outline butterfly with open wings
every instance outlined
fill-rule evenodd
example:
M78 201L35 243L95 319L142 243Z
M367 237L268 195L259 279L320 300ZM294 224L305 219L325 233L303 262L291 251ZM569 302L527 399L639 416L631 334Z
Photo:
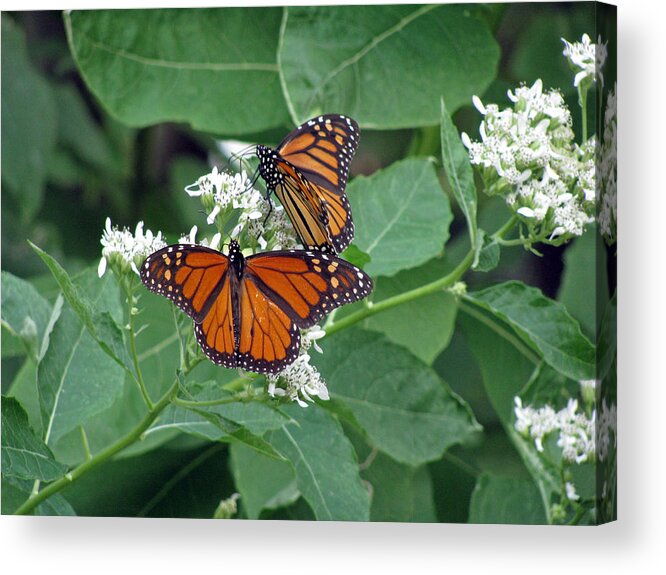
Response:
M237 241L231 240L228 255L203 246L183 244L170 245L151 254L143 263L140 270L141 279L148 289L168 298L194 320L196 338L203 351L214 363L261 373L277 373L297 358L300 346L300 330L314 325L325 315L339 306L362 299L373 290L372 280L366 273L343 259L324 253L305 250L273 251L244 257Z
M259 173L266 183L268 191L276 194L290 218L305 248L334 253L341 253L353 239L354 231L351 210L345 191L351 160L359 144L360 132L358 124L346 115L328 114L307 121L288 134L275 149L260 145L255 148L259 163Z

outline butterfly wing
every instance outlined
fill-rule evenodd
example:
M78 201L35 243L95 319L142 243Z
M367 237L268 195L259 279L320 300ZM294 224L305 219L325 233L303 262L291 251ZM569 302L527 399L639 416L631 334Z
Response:
M169 298L198 324L205 318L223 287L229 267L229 261L227 256L217 251L201 246L174 244L161 249L150 255L141 266L140 275L143 283L149 290Z
M327 227L329 220L326 207L315 186L311 184L289 163L281 159L277 159L275 164L282 177L275 188L275 192L288 215L305 248L328 252L334 252L335 248Z
M301 341L299 329L289 316L287 311L268 294L264 292L252 274L245 274L239 285L239 315L238 344L235 358L236 366L244 369L262 373L277 373L297 358Z
M298 328L307 328L316 324L322 317L341 305L359 300L368 295L372 290L373 286L371 278L361 270L345 260L319 252L295 250L261 253L247 258L246 275L267 298L276 304Z
M306 122L289 134L276 149L280 157L297 169L311 189L307 197L315 196L320 202L310 201L310 212L316 214L319 221L326 220L323 225L336 252L341 252L347 247L353 238L354 230L350 204L344 192L348 177L350 164L358 146L360 135L358 124L350 118L340 115L323 115ZM278 162L277 169L284 172L283 182L293 180L283 163ZM322 249L316 244L307 242L301 234L305 246L309 248ZM279 197L288 196L289 189L280 192L276 189ZM302 226L295 225L300 236ZM292 212L287 210L293 222Z
M360 132L358 125L354 120L342 115L324 115L307 121L288 134L277 148L278 154L294 166L311 182L337 195L344 193L351 161L359 144Z

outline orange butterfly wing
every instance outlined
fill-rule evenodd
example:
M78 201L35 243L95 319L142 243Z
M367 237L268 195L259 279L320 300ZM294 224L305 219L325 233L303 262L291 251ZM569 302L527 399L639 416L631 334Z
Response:
M214 250L200 246L174 244L161 249L150 255L143 263L140 271L141 279L149 290L169 298L182 310L199 323L206 317L223 285L229 265L227 256Z
M345 116L330 114L311 119L292 131L280 144L277 149L280 156L297 168L309 181L337 194L343 194L347 181L350 164L358 146L360 138L360 129L355 121Z
M323 115L308 121L289 133L274 152L267 150L259 160L275 166L267 171L267 184L274 189L306 248L339 253L347 247L353 238L354 229L350 205L344 191L346 186L351 160L358 146L360 135L358 124L350 118L340 115Z
M298 250L269 252L247 257L246 276L252 279L262 292L279 306L299 328L307 328L316 324L322 317L341 305L359 300L367 296L373 289L372 280L367 274L352 264L340 258L320 252Z
M243 258L237 243L232 241L229 256L202 246L184 245L167 246L148 257L141 268L141 280L152 291L168 298L194 319L196 338L205 354L214 362L232 368L237 367L261 373L276 373L295 360L300 348L300 328L311 327L326 314L339 306L364 298L372 289L372 280L362 270L340 258L317 252L298 250L269 252L248 256L240 266L232 265L233 258Z

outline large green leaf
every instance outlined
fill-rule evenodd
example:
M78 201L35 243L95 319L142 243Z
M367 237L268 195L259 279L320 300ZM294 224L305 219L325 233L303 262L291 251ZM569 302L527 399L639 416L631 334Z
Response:
M379 334L359 329L350 329L336 334L323 341L324 355L314 358L328 385L331 398L343 404L351 411L357 423L368 436L370 444L389 455L396 461L414 466L439 458L448 447L463 440L471 433L480 429L467 405L442 382L435 372L402 347L395 345Z
M464 300L489 311L498 318L509 324L522 340L538 352L549 365L572 379L595 379L595 348L582 333L578 322L571 317L563 305L546 297L537 289L516 281L509 281L480 291L467 294Z
M473 172L468 153L461 140L460 136L443 98L441 104L441 136L442 158L445 172L455 198L466 219L471 244L476 245L476 229L477 195Z
M44 337L48 335L52 311L52 307L46 299L42 297L30 283L14 276L8 272L2 271L1 278L1 315L2 325L19 338L28 351L33 360L37 360L41 356Z
M30 427L26 412L16 399L3 396L1 404L2 418L2 475L8 477L16 477L20 479L35 479L45 481L52 481L62 476L67 469L65 465L55 460L51 452L42 440L38 438Z
M41 206L48 164L56 142L56 110L50 86L32 66L29 60L23 33L9 15L2 13L2 125L1 129L2 167L2 180L4 191L14 196L19 204L24 219L30 219Z
M420 6L392 5L388 6L346 6L290 7L285 9L279 49L280 73L286 98L294 121L298 123L315 114L334 111L349 114L360 122L361 126L382 129L422 126L439 124L439 97L444 96L451 111L470 101L473 94L482 93L494 77L500 51L485 23L469 7L433 5Z
M314 512L317 520L334 520L369 521L370 498L367 490L361 481L355 452L337 420L331 415L315 405L304 409L294 404L285 408L285 412L293 418L293 422L286 423L278 430L271 432L268 437L272 445L289 460L294 469L299 490Z
M239 443L233 443L230 447L230 463L236 486L241 496L240 502L249 519L258 519L263 509L275 509L289 505L295 502L300 496L297 486L293 468L289 463L269 458Z
M403 160L369 177L357 177L349 185L347 189L351 204L355 223L355 244L372 259L364 268L369 274L391 276L401 270L415 267L442 253L449 236L449 228L452 218L449 202L439 183L433 162L429 159L419 158Z
M123 391L124 372L120 366L99 347L77 314L70 306L66 306L51 333L50 344L38 367L37 377L45 440L51 446L63 435L79 426L89 418L110 407ZM110 274L100 280L93 269L89 269L86 273L78 278L76 290L96 308L106 313L110 319L122 316L118 288Z
M457 310L457 301L451 294L441 291L395 307L369 318L366 325L370 329L384 333L391 341L405 347L429 366L448 344L452 336ZM392 277L381 277L376 281L373 297L375 303L434 281L445 274L447 268L445 258L436 258L417 268L400 272Z
M67 12L65 16L69 42L81 74L92 91L113 115L130 126L143 126L166 121L187 122L197 129L220 134L254 133L288 123L288 113L281 93L276 56L281 8L216 8L212 9L104 10Z
M107 354L130 374L134 375L135 371L124 343L123 334L116 322L121 318L117 315L115 320L106 309L96 309L88 297L78 288L64 269L53 257L30 242L33 249L45 263L58 283L66 300L100 347ZM99 291L95 291L99 296Z
M547 520L538 490L533 482L521 479L505 478L484 474L478 480L471 502L469 518L469 523L494 524L546 524Z

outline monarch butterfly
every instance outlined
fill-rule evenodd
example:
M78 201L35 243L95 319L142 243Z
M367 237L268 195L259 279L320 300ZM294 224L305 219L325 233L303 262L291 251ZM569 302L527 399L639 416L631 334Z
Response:
M259 144L255 149L259 161L259 173L266 183L269 192L275 192L290 218L305 248L335 253L343 251L353 239L354 231L350 205L344 192L351 160L358 146L360 135L359 126L354 120L342 115L324 115L312 119L299 126L285 137L275 150Z
M232 239L228 255L203 246L180 244L170 245L151 254L143 263L140 270L141 279L148 289L168 298L194 320L196 338L203 351L214 363L262 373L276 373L296 359L300 346L300 328L312 327L323 316L341 305L362 299L372 291L373 285L369 276L352 264L334 256L305 250L273 251L244 257L237 242Z

